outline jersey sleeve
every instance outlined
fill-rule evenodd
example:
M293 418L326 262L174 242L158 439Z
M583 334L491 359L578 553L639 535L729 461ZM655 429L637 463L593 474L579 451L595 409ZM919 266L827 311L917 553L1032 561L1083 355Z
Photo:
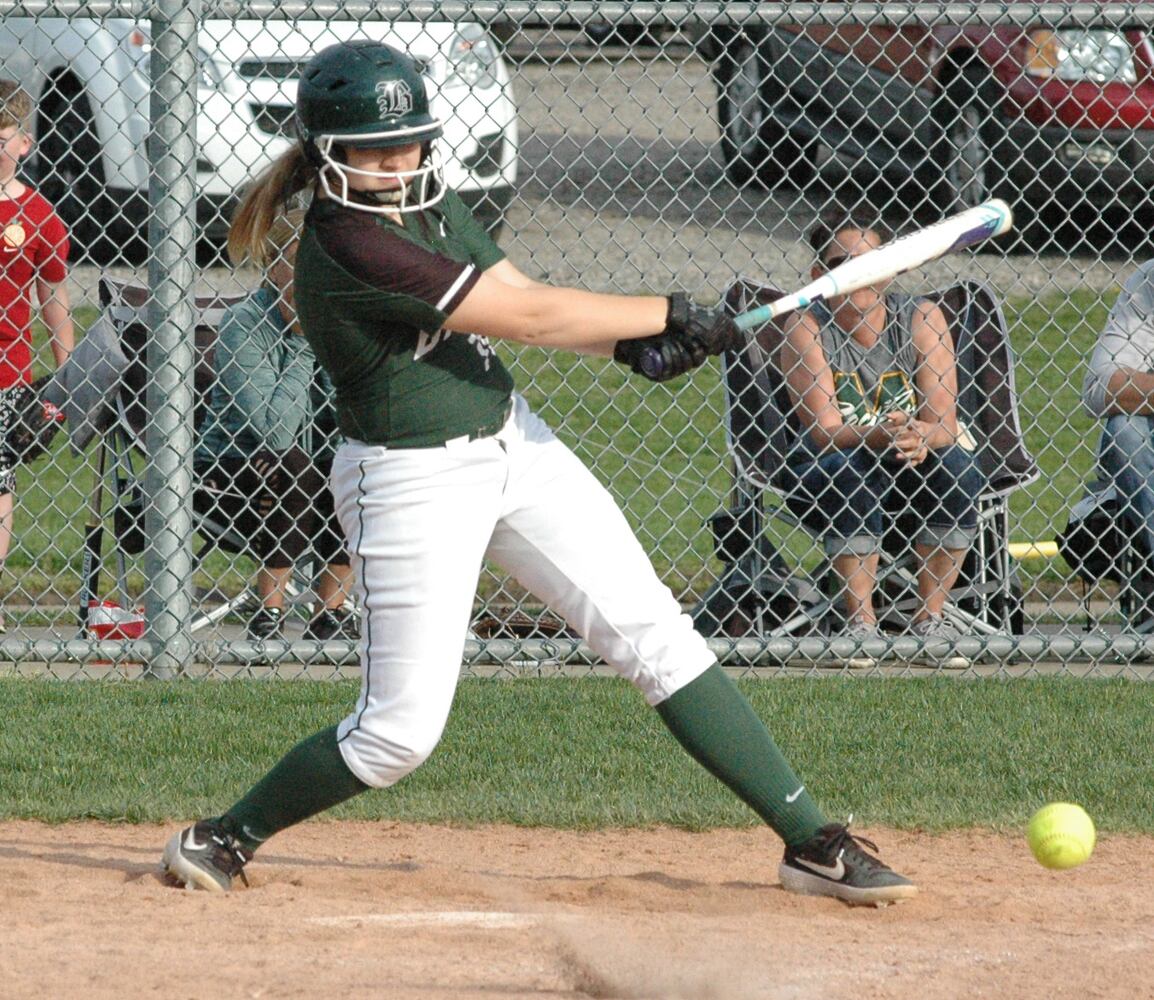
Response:
M424 317L410 317L428 329L438 329L463 300L480 278L481 270L473 260L459 261L422 245L397 229L366 213L348 212L341 214L321 212L315 224L316 240L334 263L375 290L394 294L412 304L419 303Z
M447 224L466 249L479 270L484 271L504 259L506 255L468 208L456 192L451 191L446 193L443 203Z

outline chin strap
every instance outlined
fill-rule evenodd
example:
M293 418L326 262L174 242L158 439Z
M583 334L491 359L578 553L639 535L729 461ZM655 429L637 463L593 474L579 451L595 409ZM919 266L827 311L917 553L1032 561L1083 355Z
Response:
M350 192L350 198L354 198L368 204L393 206L401 204L404 196L403 188L394 190L377 192Z

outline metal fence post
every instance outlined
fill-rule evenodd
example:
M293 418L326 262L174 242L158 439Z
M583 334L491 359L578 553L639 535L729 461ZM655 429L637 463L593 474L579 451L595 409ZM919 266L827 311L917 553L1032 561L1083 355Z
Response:
M153 16L150 117L154 124L149 141L150 184L149 275L152 340L148 352L150 375L147 397L150 419L146 435L149 460L145 475L147 551L145 609L152 636L161 646L150 666L150 675L163 679L181 671L191 662L193 648L190 627L192 608L192 490L194 327L192 299L195 285L195 207L197 30L200 13L200 2L160 0Z

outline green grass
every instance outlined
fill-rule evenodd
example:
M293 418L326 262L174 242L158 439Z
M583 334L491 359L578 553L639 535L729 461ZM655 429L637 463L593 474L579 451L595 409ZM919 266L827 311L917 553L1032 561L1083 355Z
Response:
M11 576L18 576L24 589L30 593L42 593L55 582L68 585L76 578L68 573L73 559L78 562L83 534L85 499L92 477L84 468L85 457L72 456L64 434L57 434L50 456L39 459L31 469L20 469L15 535L6 566L9 579L4 581L6 589L12 585ZM40 349L34 361L34 374L38 376L51 368L48 334L38 323L32 336ZM98 311L92 307L80 307L73 312L78 336L95 320Z
M974 683L938 679L857 680L827 678L740 682L744 691L830 816L855 815L856 822L930 830L983 826L1018 831L1036 807L1054 799L1080 802L1104 831L1154 833L1154 783L1149 782L1149 687L1139 682L1050 678ZM0 731L0 818L32 818L54 822L83 818L152 822L210 814L228 806L297 740L340 719L355 702L356 685L346 682L67 683L9 679L0 681L0 716L14 722ZM681 751L655 715L623 681L593 679L471 680L462 683L442 744L426 764L391 790L364 795L330 813L334 817L473 824L495 821L566 828L668 824L691 828L757 824L752 814Z
M721 420L724 402L719 370L714 364L670 385L647 383L613 362L584 360L556 352L525 350L507 354L518 383L529 402L612 491L661 575L675 591L704 589L711 579L712 540L704 523L726 500L731 484Z
M672 587L698 593L718 569L705 519L727 503L731 481L720 415L724 408L719 368L713 365L669 386L651 386L615 365L581 364L562 355L522 351L515 360L518 379L532 403L611 488ZM1012 540L1053 540L1094 467L1100 423L1081 408L1080 393L1085 366L1117 292L1078 291L1006 302L1005 313L1016 358L1016 384L1025 439L1043 472L1038 481L1014 494L1011 504ZM1071 574L1062 560L1032 561L1022 568L1027 582L1065 580ZM801 534L783 545L798 555L814 548L809 538Z
M670 385L654 385L631 375L620 365L530 349L510 350L500 347L529 401L613 492L663 578L683 600L691 601L704 592L719 571L706 519L729 502L731 475L724 442L722 388L716 363ZM1085 365L1115 294L1077 291L1007 302L1006 314L1017 359L1017 384L1026 439L1043 472L1039 480L1011 498L1011 535L1014 540L1048 540L1061 528L1094 464L1099 424L1081 409L1079 394ZM64 602L76 591L86 496L91 484L91 456L73 457L60 437L51 460L41 459L32 475L23 471L14 547L2 585L6 591L18 584L27 595L58 594ZM213 556L200 582L223 581L225 590L236 590L252 570L247 561ZM1052 585L1071 576L1064 562L1059 559L1024 563L1022 570L1026 583ZM802 532L782 544L798 558L816 549ZM95 317L92 309L80 309L77 324L83 329ZM499 580L482 581L482 594L492 594Z
M1070 508L1080 497L1094 467L1101 423L1081 408L1080 394L1085 368L1116 292L1101 297L1097 292L1079 291L1008 304L1006 312L1017 363L1016 380L1026 441L1043 472L1038 481L1011 497L1011 533L1014 540L1032 541L1053 539L1065 524ZM1071 575L1064 561L1058 560L1026 562L1022 572L1027 581L1066 579Z
M18 501L12 547L5 565L6 572L0 580L0 592L6 595L18 588L24 600L45 605L69 604L78 589L81 552L96 460L95 445L79 456L73 454L64 434L57 434L49 455L38 459L33 468L18 472ZM252 573L252 566L247 559L211 554L197 580L199 585L219 585L228 592L237 592ZM41 347L34 361L34 374L38 376L51 368L50 354L45 346L49 338L41 325L34 330L34 342ZM73 310L78 338L98 316L97 308L86 306ZM130 567L129 584L136 594L144 588L141 566ZM106 531L105 548L107 560L112 540ZM110 569L108 565L105 578L107 589ZM112 503L106 492L105 507Z

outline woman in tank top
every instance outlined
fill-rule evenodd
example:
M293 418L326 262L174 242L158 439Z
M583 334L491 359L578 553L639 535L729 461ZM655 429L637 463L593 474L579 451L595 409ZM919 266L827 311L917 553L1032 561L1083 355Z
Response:
M790 506L820 535L838 581L846 635L862 641L879 635L873 595L886 519L900 512L912 516L920 605L911 618L910 632L925 639L957 639L942 611L976 533L976 498L981 489L981 475L971 441L960 427L957 414L958 383L952 339L941 310L935 303L872 286L822 303L788 319L780 360L792 403L790 421L797 434L784 475ZM815 255L814 277L881 244L879 232L843 216L825 216L809 235ZM962 656L932 661L957 668L969 665ZM858 657L851 665L870 666L869 657Z

